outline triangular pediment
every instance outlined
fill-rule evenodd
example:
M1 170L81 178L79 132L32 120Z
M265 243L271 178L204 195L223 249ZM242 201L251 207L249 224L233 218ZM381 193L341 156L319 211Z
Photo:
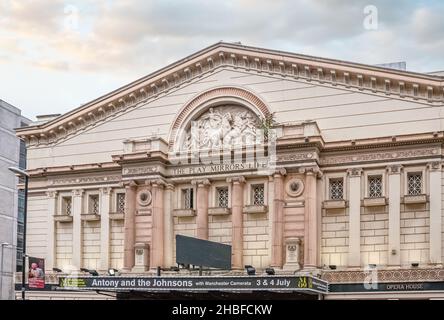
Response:
M402 99L427 103L443 103L443 91L444 77L389 69L373 66L271 50L251 47L236 44L220 42L208 47L129 84L94 100L51 121L41 125L18 129L16 134L26 140L30 145L53 144L80 131L104 121L117 114L136 107L158 98L216 71L223 69L228 69L280 78L292 79L341 89L378 95L389 95Z

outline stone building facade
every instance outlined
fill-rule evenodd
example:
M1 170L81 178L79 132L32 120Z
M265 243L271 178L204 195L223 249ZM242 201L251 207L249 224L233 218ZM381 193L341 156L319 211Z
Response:
M280 272L309 271L323 274L332 281L352 281L339 277L347 272L362 272L370 265L382 270L441 269L444 253L442 193L443 93L443 77L249 47L236 44L218 43L43 124L17 130L17 135L26 141L28 148L28 170L31 175L29 205L28 254L45 258L48 270L53 267L76 270L82 267L102 271L112 267L127 272L147 272L158 266L168 267L175 264L175 234L182 234L232 245L232 268L240 269L249 264L261 269L271 266Z

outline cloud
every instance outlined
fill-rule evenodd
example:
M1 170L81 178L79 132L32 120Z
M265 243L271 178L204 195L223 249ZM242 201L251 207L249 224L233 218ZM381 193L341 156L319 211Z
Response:
M0 6L0 56L9 56L35 67L61 71L74 70L86 72L110 72L141 76L164 65L220 40L231 41L240 41L244 44L367 63L377 63L395 60L405 60L417 70L426 70L430 68L442 68L440 56L444 47L442 35L444 31L443 4L438 1L425 1L418 3L403 1L372 1L378 11L379 24L377 30L367 30L363 27L364 7L369 4L367 0L348 1L342 0L303 0L285 1L249 0L216 2L201 0L177 0L147 1L143 0L95 1L40 0L36 1L4 0Z

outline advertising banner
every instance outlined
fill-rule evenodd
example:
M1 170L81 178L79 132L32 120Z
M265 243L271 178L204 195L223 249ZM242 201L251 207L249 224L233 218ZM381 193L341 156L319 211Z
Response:
M329 290L327 282L315 277L307 276L215 276L173 277L118 277L108 276L106 277L72 277L60 278L59 287L65 289L78 290L76 289L89 290L102 290L123 291L130 290L153 291L166 291L170 290L179 291L208 291L212 290L221 291L297 291L316 294L317 293L325 293Z
M45 288L45 263L44 259L40 258L32 257L28 257L29 270L28 271L28 284L30 289L41 289Z

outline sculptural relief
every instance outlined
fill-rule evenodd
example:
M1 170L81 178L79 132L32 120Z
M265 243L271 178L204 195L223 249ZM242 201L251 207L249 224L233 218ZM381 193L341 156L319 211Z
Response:
M186 134L185 145L186 149L196 150L202 148L218 148L242 145L250 145L255 143L259 143L262 141L260 133L258 129L258 117L250 111L240 106L220 106L211 108L196 119L192 121L189 129Z

